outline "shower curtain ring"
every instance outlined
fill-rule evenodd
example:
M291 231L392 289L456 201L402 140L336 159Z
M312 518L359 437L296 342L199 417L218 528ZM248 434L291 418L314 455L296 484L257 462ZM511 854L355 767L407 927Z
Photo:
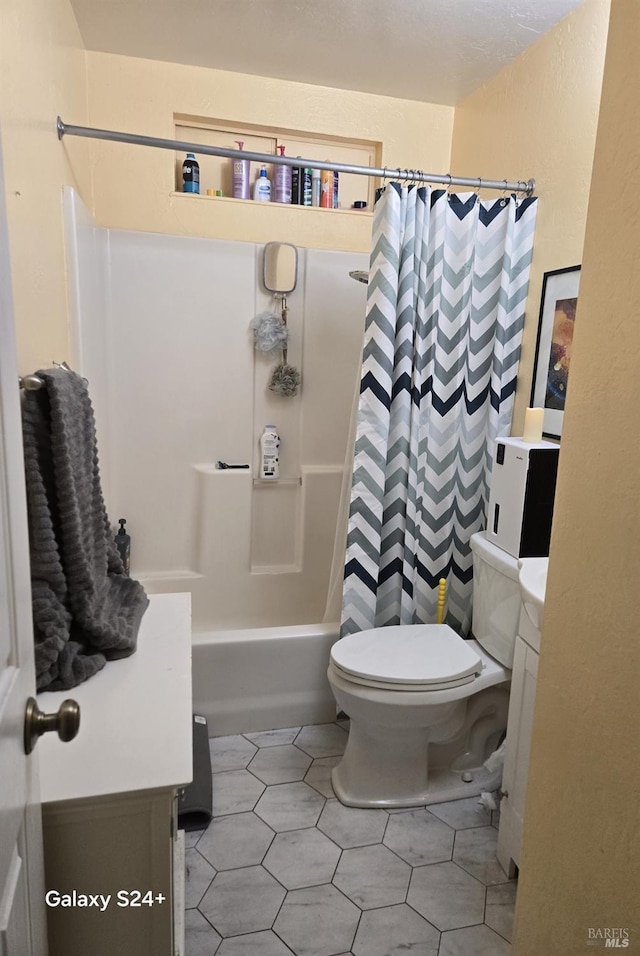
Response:
M446 192L448 197L450 198L451 194L452 181L452 177L450 173L446 174L448 179L448 183L446 187Z
M508 204L507 185L507 179L504 180L504 185L500 202L500 205L503 207Z

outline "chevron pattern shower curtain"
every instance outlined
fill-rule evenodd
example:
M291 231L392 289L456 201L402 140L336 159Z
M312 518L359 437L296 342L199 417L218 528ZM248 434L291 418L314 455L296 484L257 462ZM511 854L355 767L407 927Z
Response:
M438 579L447 578L447 622L462 634L468 633L471 619L472 561L469 541L473 533L484 528L494 441L510 431L532 251L537 199L504 198L483 202L474 194L448 195L447 191L392 185L385 190L375 210L360 394L343 590L342 635L382 625L435 622Z

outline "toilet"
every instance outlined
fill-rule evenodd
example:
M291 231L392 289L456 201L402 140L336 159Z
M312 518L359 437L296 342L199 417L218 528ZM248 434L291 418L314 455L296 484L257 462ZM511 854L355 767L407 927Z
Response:
M447 625L423 624L380 627L352 634L333 644L327 676L338 706L350 719L350 731L343 759L332 771L332 786L341 803L356 807L412 807L471 796L498 786L500 771L485 769L483 763L500 744L506 728L511 671L520 610L517 559L487 540L485 531L471 536L473 559L473 593L472 640L463 639Z

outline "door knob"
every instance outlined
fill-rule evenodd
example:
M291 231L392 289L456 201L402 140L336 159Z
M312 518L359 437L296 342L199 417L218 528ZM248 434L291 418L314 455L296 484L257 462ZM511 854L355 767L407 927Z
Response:
M50 731L57 731L59 738L66 743L76 737L80 724L80 709L78 704L70 699L64 700L55 714L46 714L39 709L37 702L34 698L30 697L27 703L24 728L24 744L25 754L30 754L34 748L39 736Z

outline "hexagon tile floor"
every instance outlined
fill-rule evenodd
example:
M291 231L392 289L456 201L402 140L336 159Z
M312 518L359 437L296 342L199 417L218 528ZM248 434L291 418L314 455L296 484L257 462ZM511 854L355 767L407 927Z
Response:
M476 797L410 810L366 810L343 807L335 798L330 783L330 770L339 760L346 744L348 723L327 724L210 739L213 776L213 820L205 831L186 833L186 956L402 956L505 956L509 953L516 884L508 879L495 859L497 832L491 813L480 806Z

